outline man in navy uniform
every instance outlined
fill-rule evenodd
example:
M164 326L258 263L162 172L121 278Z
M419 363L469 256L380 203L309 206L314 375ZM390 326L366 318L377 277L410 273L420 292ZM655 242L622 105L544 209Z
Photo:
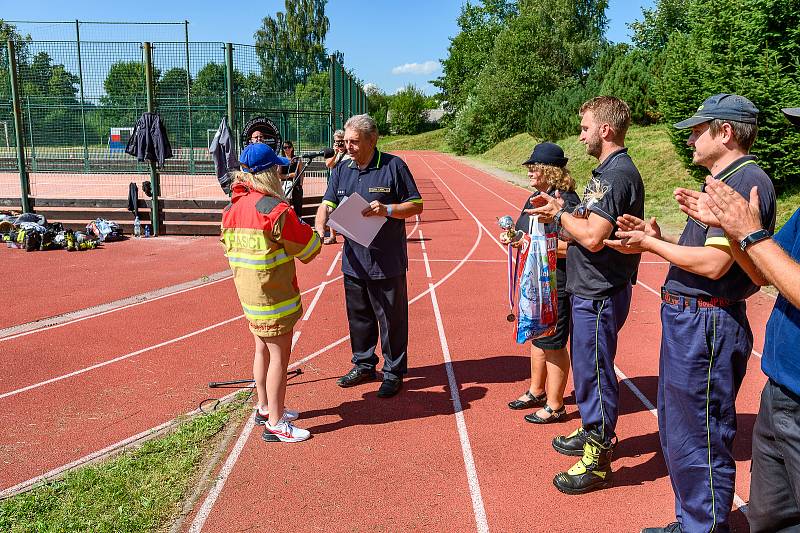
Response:
M586 145L586 152L600 161L584 193L584 203L574 211L566 211L563 200L540 194L548 201L547 205L529 211L545 222L556 221L573 239L567 250L567 291L570 295L572 306L572 326L570 332L570 350L576 399L583 424L570 434L556 437L552 444L555 450L563 454L582 458L569 469L556 475L552 483L565 494L579 494L610 486L612 481L611 458L618 415L619 386L614 367L618 336L627 318L640 259L640 255L625 255L604 245L604 241L614 233L618 216L629 214L642 218L644 210L644 186L640 175L624 145L626 133L630 124L630 110L625 102L615 97L599 96L584 103L580 108L581 122L580 141Z
M618 239L605 244L626 252L650 251L672 263L662 290L661 320L662 330L658 392L658 424L662 448L675 495L677 521L662 528L646 528L644 532L726 532L730 530L728 519L734 496L735 468L732 445L736 432L735 402L753 345L753 337L745 311L745 299L759 290L734 259L731 244L723 231L690 217L677 244L663 237L654 219L646 222L628 217L619 221ZM761 193L761 226L773 231L775 222L775 190L769 178L748 153L756 137L758 109L747 99L739 95L717 94L706 99L693 116L674 125L679 129L692 128L687 144L693 148L693 162L708 169L713 180L724 182L741 195L748 195L755 185Z
M684 189L676 189L676 198L685 212L709 225L721 226L730 240L736 261L757 285L772 284L780 291L768 322L761 366L768 379L762 393L760 407L753 432L750 495L747 516L752 533L800 530L800 363L800 282L800 208L771 239L771 232L763 227L760 212L760 190L752 188L748 200L722 182L708 179L705 195ZM800 125L800 108L787 108L782 111L793 124Z
M376 149L378 135L376 123L367 115L355 115L346 122L344 141L351 160L337 165L332 171L327 190L316 215L315 226L319 235L323 235L329 215L347 196L357 193L370 203L363 216L382 216L388 218L368 248L346 237L342 257L342 268L352 353L353 368L336 382L340 387L350 387L375 378L378 358L375 354L379 331L384 359L383 382L378 392L379 397L388 398L398 393L407 369L408 321L408 303L406 277L408 262L404 219L423 212L422 200L408 166L399 158Z

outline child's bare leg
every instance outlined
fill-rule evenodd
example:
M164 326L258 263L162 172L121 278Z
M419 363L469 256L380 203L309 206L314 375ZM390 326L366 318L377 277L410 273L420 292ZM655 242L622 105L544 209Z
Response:
M291 348L292 331L279 336L262 338L269 353L268 360L268 366L266 374L266 391L269 407L269 423L275 426L283 415L287 381L287 371Z
M255 385L257 393L257 406L262 412L266 412L268 408L268 400L266 388L267 376L267 369L270 362L270 353L264 339L254 334L255 347L253 365L253 373Z

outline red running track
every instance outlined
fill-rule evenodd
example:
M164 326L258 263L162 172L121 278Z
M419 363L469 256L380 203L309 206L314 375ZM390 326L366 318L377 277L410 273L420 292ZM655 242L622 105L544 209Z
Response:
M551 485L553 475L575 462L551 450L552 436L573 429L579 423L573 397L567 397L568 421L541 427L523 422L522 413L508 410L505 403L526 389L529 370L527 348L513 343L511 327L505 320L505 251L496 242L496 216L517 213L528 193L444 155L420 152L403 154L418 181L427 204L420 223L409 221L410 371L400 395L387 401L376 397L377 382L341 390L333 381L349 368L349 344L337 255L342 245L326 247L318 259L298 269L306 313L296 330L295 364L301 360L303 375L290 381L288 404L303 411L298 425L313 431L312 440L294 445L265 444L249 423L218 472L220 479L186 522L186 529L223 532L253 527L260 530L387 531L606 531L667 524L672 518L673 498L660 451L654 413L660 332L658 291L667 266L654 256L644 257L629 319L621 335L617 364L622 385L614 488L579 497L564 496ZM0 343L6 373L0 379L0 408L4 430L0 440L0 491L49 471L186 413L208 396L207 381L248 377L252 347L230 279L94 318ZM750 435L764 379L755 354L738 400L739 416L737 496L748 499ZM155 272L148 287L162 287L225 269L219 249L202 243L203 257L170 257L172 279L163 279ZM759 351L763 343L763 329L774 300L761 293L750 299L749 312ZM118 299L121 290L116 286L97 289L101 301ZM40 262L40 276L56 276L57 265ZM60 309L85 307L79 292ZM735 530L748 530L741 511L733 513ZM38 315L56 314L37 306Z

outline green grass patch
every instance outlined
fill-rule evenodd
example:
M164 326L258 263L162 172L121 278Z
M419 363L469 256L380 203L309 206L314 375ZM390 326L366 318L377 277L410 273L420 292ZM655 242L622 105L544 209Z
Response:
M249 410L248 404L241 398L209 414L194 417L183 422L172 432L162 437L145 442L141 447L124 453L106 462L74 470L61 479L0 502L0 531L17 532L68 532L72 531L113 532L135 532L165 529L181 510L184 499L189 496L196 485L198 472L218 443L226 424L239 421Z
M397 135L380 137L378 143L378 148L382 151L389 152L405 150L431 150L441 152L451 152L445 141L446 129L435 130L415 135Z

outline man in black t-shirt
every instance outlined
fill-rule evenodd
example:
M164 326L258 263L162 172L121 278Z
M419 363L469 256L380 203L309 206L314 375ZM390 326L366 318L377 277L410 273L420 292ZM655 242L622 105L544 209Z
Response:
M567 251L567 291L572 297L572 324L570 346L575 394L583 425L569 435L555 437L553 447L562 454L583 457L570 469L555 476L553 483L561 491L568 494L579 494L611 486L611 456L618 414L619 389L614 366L618 334L626 320L630 306L632 286L636 278L640 256L624 254L604 246L604 241L616 230L617 218L628 213L642 218L644 207L644 186L640 175L623 144L630 121L630 111L626 103L614 97L600 96L585 102L580 110L581 120L580 141L586 145L587 153L597 158L600 162L584 192L583 203L571 213L564 208L563 202L544 194L549 204L530 211L544 221L553 220L574 239Z
M406 278L408 262L404 219L422 213L423 204L412 175L402 158L380 152L376 147L378 134L374 120L367 115L355 115L345 123L345 140L350 160L341 162L332 171L327 190L316 215L315 226L319 235L323 235L330 213L348 196L357 193L370 203L362 214L366 216L383 216L387 219L370 245L366 247L346 237L342 254L342 268L352 353L353 368L336 382L340 387L350 387L375 378L378 357L375 353L379 332L384 359L382 384L377 397L387 398L399 393L407 367L408 323L408 304Z
M663 237L654 219L647 222L629 217L619 221L618 240L606 241L607 246L629 253L653 252L671 263L662 292L661 320L662 330L658 391L658 419L660 440L675 494L677 521L663 528L646 528L647 533L667 531L729 531L728 519L734 496L735 467L732 446L736 431L736 399L753 345L753 337L746 314L745 300L759 289L735 261L725 232L690 217L677 244ZM757 109L749 100L739 95L717 94L706 99L693 116L676 124L675 128L692 128L688 143L693 149L693 162L708 169L715 180L722 181L747 199L753 186L758 187L762 227L773 233L775 222L775 191L769 178L748 153L757 133Z

